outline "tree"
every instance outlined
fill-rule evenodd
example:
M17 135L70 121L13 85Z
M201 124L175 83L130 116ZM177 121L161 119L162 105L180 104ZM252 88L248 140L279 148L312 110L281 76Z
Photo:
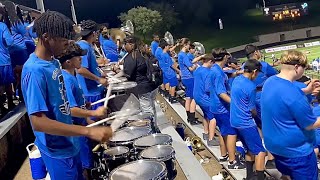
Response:
M130 9L127 13L122 13L117 17L123 22L121 23L125 23L127 20L131 20L134 25L136 31L142 34L144 37L145 39L146 34L150 33L155 28L157 24L162 22L162 18L161 14L157 11L149 9L145 7L136 7L138 8L134 8Z
M148 6L150 9L158 11L161 15L163 19L162 22L157 24L156 27L155 27L158 32L159 33L163 33L167 31L170 31L173 27L177 26L180 22L181 21L177 18L178 14L174 9L172 4L165 2L157 3L151 2Z

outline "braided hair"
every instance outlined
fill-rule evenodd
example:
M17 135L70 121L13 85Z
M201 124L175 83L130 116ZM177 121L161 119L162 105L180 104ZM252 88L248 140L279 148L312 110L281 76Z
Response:
M89 20L84 20L86 21L82 21L81 24L81 30L82 38L83 40L87 40L90 35L93 35L91 34L95 31L97 31L98 27L97 23L95 21Z
M42 14L41 14L39 18L35 20L34 26L34 30L36 33L38 37L42 37L43 34L47 33L49 36L62 38L71 39L74 34L73 24L75 24L69 18L62 14L58 12L52 11L48 11Z
M0 14L2 14L2 16L0 20L2 22L6 24L10 32L11 32L11 23L9 18L8 13L5 8L0 8Z

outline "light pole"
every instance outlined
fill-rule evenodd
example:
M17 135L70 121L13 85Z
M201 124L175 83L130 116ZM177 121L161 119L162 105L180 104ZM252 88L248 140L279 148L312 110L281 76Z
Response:
M44 13L45 11L44 3L43 0L36 0L37 9L41 11L41 13Z
M71 7L72 17L73 21L76 23L77 26L77 19L76 15L75 8L73 0L69 0L71 1Z

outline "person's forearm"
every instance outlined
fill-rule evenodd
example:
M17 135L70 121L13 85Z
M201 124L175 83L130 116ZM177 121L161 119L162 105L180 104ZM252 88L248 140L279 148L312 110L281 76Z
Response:
M73 107L72 109L71 107L71 115L75 117L82 118L92 117L96 117L95 112L91 110L83 109L77 107Z
M320 117L317 117L317 119L315 123L307 127L306 129L309 130L320 128Z
M189 67L189 70L192 71L196 70L197 66L195 65L191 66L193 67Z
M38 114L40 115L31 115L31 122L34 130L39 132L43 132L47 134L62 136L88 136L89 132L89 129L83 126L81 126L69 124L62 123L55 120L50 119L43 114Z
M230 96L225 93L223 93L218 96L224 101L230 104L231 100Z
M200 56L195 58L194 58L192 62L193 63L195 63L199 61L200 59L201 61L202 56Z
M77 73L83 76L88 79L95 81L98 81L99 79L99 77L90 72L88 69L84 68L79 68L81 69L78 69Z

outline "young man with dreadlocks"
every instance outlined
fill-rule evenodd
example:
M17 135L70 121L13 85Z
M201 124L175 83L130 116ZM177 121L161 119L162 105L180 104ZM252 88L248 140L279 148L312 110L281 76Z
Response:
M96 42L98 34L97 31L98 30L96 22L90 20L86 20L81 23L81 32L82 40L78 42L81 48L87 51L86 55L82 57L81 67L78 71L77 78L80 85L84 93L85 97L88 102L94 102L98 100L102 99L104 89L108 82L106 78L102 77L101 73L98 70L98 63L94 51L93 44ZM90 107L93 109L97 109L101 104ZM106 61L103 57L100 61ZM102 86L98 87L99 84L102 84Z
M40 16L35 22L34 27L39 39L35 52L32 54L24 65L22 72L22 90L28 114L31 121L34 133L36 137L35 142L40 151L43 160L52 180L68 180L83 179L82 173L82 169L79 152L80 149L78 136L85 136L100 142L106 142L112 135L112 130L107 127L95 127L89 128L73 124L70 114L70 106L66 96L66 90L62 73L61 72L59 62L53 58L61 55L68 46L68 39L70 39L73 31L73 22L65 16L57 12L51 11L47 11Z

